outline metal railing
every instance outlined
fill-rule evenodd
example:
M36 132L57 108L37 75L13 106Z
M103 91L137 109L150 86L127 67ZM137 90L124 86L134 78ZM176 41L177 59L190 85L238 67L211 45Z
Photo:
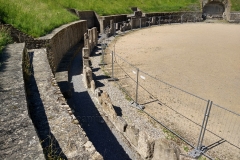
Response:
M209 100L204 99L198 96L183 90L177 87L165 82L160 79L145 72L129 62L117 54L112 52L112 58L108 62L112 64L112 68L107 70L112 75L111 79L115 81L126 94L128 99L133 101L133 106L141 110L147 114L157 122L184 141L194 149L189 153L191 157L197 158L203 154L210 159L212 158L206 153L209 152L211 156L218 157L220 152L224 152L230 146L234 148L232 149L240 154L240 114L234 112L218 105ZM221 146L226 146L222 148Z

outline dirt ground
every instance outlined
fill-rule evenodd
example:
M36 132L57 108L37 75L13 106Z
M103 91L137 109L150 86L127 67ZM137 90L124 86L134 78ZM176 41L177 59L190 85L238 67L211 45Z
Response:
M219 23L193 23L191 24L182 24L158 26L135 31L123 36L119 36L107 49L107 61L110 62L110 52L115 50L115 53L148 74L168 83L169 84L162 83L157 81L145 74L140 72L141 77L139 81L154 97L150 96L140 90L139 99L146 100L140 102L146 106L146 111L164 122L175 130L182 134L186 135L187 139L196 143L200 127L187 120L182 123L183 115L190 119L194 119L197 124L201 124L207 102L194 96L195 95L207 100L211 100L216 104L240 114L240 25ZM209 121L210 130L222 137L229 137L228 141L232 142L239 147L240 143L240 126L240 118L214 105L212 111L212 115ZM118 59L118 63L127 71L128 78L122 78L126 77L126 73L118 72L118 66L115 67L115 73L116 77L121 78L120 83L128 88L133 88L133 90L128 90L134 98L135 84L131 81L129 77L134 77L134 68L127 66L125 62ZM177 115L174 111L168 108L164 108L154 99L162 100L162 102L176 109L181 115ZM220 139L211 136L211 133L207 133L205 141L208 145ZM170 84L190 93L183 92L168 85ZM231 158L236 159L240 157L240 151L237 149L238 154ZM219 159L228 159L225 153ZM226 149L227 146L220 148L221 152ZM213 154L218 152L217 149Z

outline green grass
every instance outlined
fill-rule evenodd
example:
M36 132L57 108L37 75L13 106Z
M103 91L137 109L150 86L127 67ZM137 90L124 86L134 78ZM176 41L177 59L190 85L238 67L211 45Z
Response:
M196 4L200 6L199 0L148 0L130 0L132 1L124 0L57 0L59 1L51 0L0 0L0 20L6 23L11 24L15 27L26 33L35 37L42 36L50 32L55 28L61 25L77 20L79 18L67 11L67 8L74 8L80 10L92 10L96 11L100 15L125 14L132 13L130 6L137 6L145 12L176 11L187 10L191 10L188 6L192 4Z
M2 51L4 47L8 44L12 42L12 38L11 37L6 29L0 28L0 56L2 53Z
M232 7L231 8L232 11L240 11L240 0L231 0Z

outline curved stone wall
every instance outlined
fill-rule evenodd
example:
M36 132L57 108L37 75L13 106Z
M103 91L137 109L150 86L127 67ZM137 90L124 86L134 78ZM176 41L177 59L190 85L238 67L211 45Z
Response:
M51 68L53 72L54 73L55 73L60 62L66 52L75 45L82 40L83 40L84 36L84 32L85 34L87 30L87 21L83 20L79 20L81 21L72 22L72 23L61 26L53 31L52 33L40 38L36 39L37 40L43 40L47 42L48 43L45 43L48 53L48 57Z

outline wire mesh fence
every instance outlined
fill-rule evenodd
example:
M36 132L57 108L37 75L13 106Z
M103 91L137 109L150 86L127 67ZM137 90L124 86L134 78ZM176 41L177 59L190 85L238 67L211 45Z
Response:
M203 154L208 150L211 155L218 156L216 153L231 149L231 153L240 152L240 115L225 108L213 103L209 108L209 101L165 82L154 76L153 76L142 70L137 68L138 65L133 65L117 54L112 52L111 56L113 56L113 67L107 69L110 75L115 75L113 76L119 80L115 81L126 94L126 98L135 102L135 104L144 105L144 112L165 126L171 131L176 134L189 145L198 150ZM109 57L108 64L112 61ZM210 113L206 112L208 107ZM200 141L201 137L203 141Z

